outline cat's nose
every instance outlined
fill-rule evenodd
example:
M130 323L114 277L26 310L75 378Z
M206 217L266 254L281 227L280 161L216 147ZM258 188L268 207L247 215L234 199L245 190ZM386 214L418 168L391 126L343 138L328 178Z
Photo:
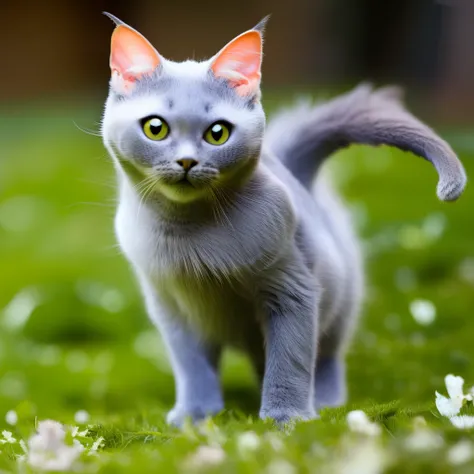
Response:
M199 163L195 160L191 158L184 158L176 161L176 163L182 167L185 171L188 171Z

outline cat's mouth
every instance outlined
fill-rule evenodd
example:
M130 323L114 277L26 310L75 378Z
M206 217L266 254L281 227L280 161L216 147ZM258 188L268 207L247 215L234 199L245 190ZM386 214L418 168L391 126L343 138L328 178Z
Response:
M187 174L178 180L176 184L187 187L195 187L192 182L188 179L188 175Z
M161 175L156 182L157 190L170 200L178 202L185 203L201 198L207 194L212 187L213 176L206 176L203 174L198 174L196 175L187 173L179 175L175 174Z

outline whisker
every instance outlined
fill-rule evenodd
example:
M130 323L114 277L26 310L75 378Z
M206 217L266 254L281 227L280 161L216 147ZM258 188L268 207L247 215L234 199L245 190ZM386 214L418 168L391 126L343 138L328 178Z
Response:
M148 185L156 179L155 177L150 175L150 176L145 177L145 178L134 186L135 190L139 193L149 186Z
M153 181L149 183L147 187L144 190L140 200L137 212L136 218L138 222L140 212L143 204L150 195L154 188L157 182L156 178Z
M227 215L224 208L221 203L220 200L222 198L227 206L229 206L229 203L226 198L224 193L220 189L211 187L210 189L212 189L214 194L216 198L215 202L218 207L222 213L222 215L225 219L231 228L234 229L234 228L231 221Z
M221 215L221 208L218 201L218 197L215 191L211 188L210 189L210 190L213 196L213 198L215 205L212 206L212 209L214 217L219 225L223 225L225 223L224 222Z
M116 207L116 203L109 203L109 204L102 202L90 202L85 201L81 202L77 202L69 205L67 208L73 208L78 207L84 205L108 208L108 209L112 209Z
M78 183L79 182L90 184L98 185L113 189L116 189L116 185L115 184L97 181L86 179L82 179L77 179Z
M84 128L77 124L77 122L73 120L73 124L75 125L77 129L84 133L88 135L97 137L102 138L102 136L100 132L99 131L91 130Z

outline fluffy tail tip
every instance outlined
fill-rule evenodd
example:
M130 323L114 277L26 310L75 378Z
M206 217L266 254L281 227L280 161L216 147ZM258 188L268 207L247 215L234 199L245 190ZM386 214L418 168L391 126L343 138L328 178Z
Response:
M454 176L447 180L439 180L437 187L437 195L440 200L449 202L456 201L460 197L464 190L466 186L467 182L467 177L463 169L458 176Z

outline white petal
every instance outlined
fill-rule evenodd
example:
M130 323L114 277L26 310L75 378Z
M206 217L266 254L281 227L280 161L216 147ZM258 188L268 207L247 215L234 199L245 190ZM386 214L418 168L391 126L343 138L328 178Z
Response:
M104 438L103 437L99 437L93 444L90 449L88 455L94 455L96 452L97 454L98 449L102 447L103 445Z
M276 459L271 462L267 467L266 472L270 474L296 474L297 470L289 461L282 459Z
M445 377L445 382L448 393L451 398L460 397L464 396L463 392L464 378L450 374Z
M185 463L185 466L192 469L207 467L216 466L222 463L226 459L226 454L224 450L219 446L200 446L193 454L189 456Z
M435 399L436 406L440 414L447 417L451 417L456 415L460 412L462 405L462 399L449 399L440 394L436 391L436 401Z
M285 444L281 438L278 434L271 432L269 432L265 434L265 438L268 443L269 443L273 450L277 452L281 451L285 448Z
M474 416L463 415L461 416L455 416L451 418L450 419L450 420L453 425L454 426L459 429L470 429L474 428Z
M260 447L261 443L260 437L256 433L252 431L248 431L239 435L237 439L237 444L239 451L243 454L248 452L255 451Z
M6 421L9 425L14 426L17 424L18 420L18 416L15 410L10 410L6 413L5 418Z
M431 301L418 299L410 303L410 311L413 317L417 323L424 326L429 325L433 323L436 317L436 307Z
M80 410L75 413L74 418L75 422L79 424L85 424L89 421L90 417L89 413L87 411L83 410Z
M385 466L387 463L387 455L376 438L366 438L363 442L357 443L353 445L349 445L347 450L342 457L335 459L335 472L343 474L382 474L385 470ZM326 468L321 471L314 471L326 473Z
M28 451L26 444L24 440L20 440L19 444L20 444L21 447L24 452L25 453L29 452Z
M408 450L415 451L432 451L439 448L443 446L444 442L443 438L437 433L433 431L426 428L416 428L413 434L410 435L406 440L406 446Z
M350 429L355 430L368 424L370 421L364 411L360 410L355 410L348 413L346 418Z
M16 439L13 437L11 432L9 431L4 430L2 433L3 436L6 441L7 442L12 444L16 443Z
M50 420L43 420L38 423L38 433L30 438L28 442L30 450L55 451L64 445L64 440L66 433L64 430L63 425L56 421Z
M378 435L381 431L380 426L375 423L371 422L367 416L363 411L359 410L355 410L348 413L346 418L349 427L351 431L372 436Z
M465 463L471 460L474 455L474 451L473 446L471 442L467 440L461 440L451 448L448 452L448 460L451 464L456 465L460 465Z

